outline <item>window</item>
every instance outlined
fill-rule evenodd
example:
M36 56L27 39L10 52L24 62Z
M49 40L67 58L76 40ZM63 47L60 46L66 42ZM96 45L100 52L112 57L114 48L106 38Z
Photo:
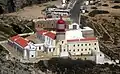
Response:
M87 44L84 45L87 46Z
M90 43L89 46L91 45Z
M90 47L89 50L91 50Z
M75 52L75 48L73 51Z
M78 50L79 52L79 49Z
M39 51L41 48L42 47L39 47Z
M51 48L49 50L51 53Z
M80 50L83 51L83 49Z
M31 55L31 57L34 57L34 55Z
M84 50L87 51L87 49Z
M93 44L96 45L96 43Z
M96 48L95 49L96 51Z
M80 45L83 46L83 44Z
M65 25L61 24L59 24L58 27L58 29L65 29Z
M79 44L78 45L79 47Z
M66 46L69 47L69 45Z
M65 41L62 41L62 45L63 43Z
M84 53L81 53L81 57L83 54Z
M61 51L62 47L61 44L60 46L59 44L60 48L60 53L62 50Z
M73 45L74 47L76 46L74 45Z
M53 51L55 51L55 48L53 48Z
M88 53L89 55L89 52Z
M73 25L73 29L77 29L77 25Z
M39 25L38 26L39 28Z

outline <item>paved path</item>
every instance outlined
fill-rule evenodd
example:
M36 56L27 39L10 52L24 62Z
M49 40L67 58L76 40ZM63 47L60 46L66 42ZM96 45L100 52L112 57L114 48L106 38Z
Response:
M78 22L79 20L80 8L80 6L82 6L84 0L76 0L76 2L74 6L71 10L70 12L71 14L71 19L74 21L72 22L80 23Z

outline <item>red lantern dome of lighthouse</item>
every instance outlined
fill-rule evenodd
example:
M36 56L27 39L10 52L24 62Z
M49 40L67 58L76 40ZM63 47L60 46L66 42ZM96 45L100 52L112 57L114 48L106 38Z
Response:
M60 18L57 22L56 29L57 32L65 32L66 26L65 22L62 18L61 16Z

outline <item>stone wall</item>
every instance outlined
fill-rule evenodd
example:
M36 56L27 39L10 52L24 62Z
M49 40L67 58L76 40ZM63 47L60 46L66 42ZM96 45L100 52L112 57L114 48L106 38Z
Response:
M56 26L57 20L53 19L54 20L42 20L35 22L35 29L39 29L42 28L48 30L55 30ZM72 24L71 23L71 20L68 19L70 18L66 19L65 20L67 27L68 29L68 25Z

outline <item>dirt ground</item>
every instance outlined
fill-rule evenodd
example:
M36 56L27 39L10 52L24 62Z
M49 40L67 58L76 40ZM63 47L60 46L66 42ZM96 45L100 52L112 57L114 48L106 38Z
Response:
M101 51L102 51L112 58L113 59L119 59L120 61L120 53L119 55L120 51L120 24L119 26L120 22L120 9L116 9L110 8L116 5L120 5L120 3L114 3L109 0L105 0L107 1L102 1L102 5L104 4L108 4L109 6L95 6L93 7L97 7L98 10L102 10L109 11L109 14L98 14L93 17L88 17L90 16L86 15L88 18L88 22L87 22L89 26L93 28L97 36L100 37L99 40L100 45L101 49ZM93 9L90 9L91 12Z
M31 6L27 7L25 7L25 8L20 10L17 12L6 14L9 15L13 15L21 17L25 19L32 19L40 17L44 17L44 16L41 11L45 8L50 5L59 5L60 4L60 0L56 0L58 1L52 1L45 3Z

